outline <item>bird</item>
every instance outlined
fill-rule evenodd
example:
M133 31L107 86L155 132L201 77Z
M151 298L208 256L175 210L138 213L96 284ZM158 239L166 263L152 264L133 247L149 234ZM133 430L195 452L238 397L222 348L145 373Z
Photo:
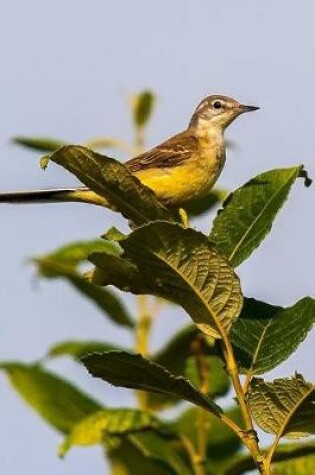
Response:
M209 95L200 102L192 115L186 130L175 135L155 147L128 160L125 164L130 173L139 179L142 184L153 190L162 203L168 208L181 207L192 201L208 194L219 177L226 161L226 147L224 137L224 131L240 114L258 110L256 106L245 105L230 97L219 95ZM89 201L88 197L91 192L88 188L82 186L77 188L68 188L0 193L0 203L33 203L79 201ZM99 202L104 206L104 198Z

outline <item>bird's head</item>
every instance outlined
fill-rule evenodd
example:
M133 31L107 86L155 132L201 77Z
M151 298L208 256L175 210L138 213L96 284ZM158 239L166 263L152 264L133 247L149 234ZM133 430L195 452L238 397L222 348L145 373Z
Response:
M212 127L224 131L226 127L232 123L238 116L244 113L257 110L260 107L244 105L229 97L220 95L211 95L202 100L197 107L190 121L189 127L193 127L201 131L210 127Z

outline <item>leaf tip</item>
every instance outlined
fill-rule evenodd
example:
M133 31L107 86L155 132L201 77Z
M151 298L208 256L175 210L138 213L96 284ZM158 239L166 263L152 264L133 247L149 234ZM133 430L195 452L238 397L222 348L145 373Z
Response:
M302 166L298 176L304 179L304 186L308 188L309 187L310 187L313 181L312 178L309 177L307 170L305 170L303 166Z

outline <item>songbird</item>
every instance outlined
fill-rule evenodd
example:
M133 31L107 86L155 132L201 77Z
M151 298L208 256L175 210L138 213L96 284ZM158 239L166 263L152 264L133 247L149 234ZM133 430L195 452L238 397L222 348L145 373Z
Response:
M201 198L209 192L219 177L226 160L226 148L224 138L224 130L241 114L259 109L255 106L244 105L231 98L220 95L210 95L202 100L195 110L191 118L187 129L151 149L131 159L125 163L130 172L134 175L145 185L154 191L160 200L168 207L180 207L197 198ZM0 193L0 202L19 203L81 201L85 201L84 196L88 197L90 190L84 187L70 189L56 189Z

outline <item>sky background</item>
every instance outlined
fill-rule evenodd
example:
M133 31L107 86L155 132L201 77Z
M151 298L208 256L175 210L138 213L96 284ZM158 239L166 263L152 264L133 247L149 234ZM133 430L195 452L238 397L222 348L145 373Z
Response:
M101 135L132 139L132 130L127 111L127 94L151 87L158 94L158 105L148 133L148 148L185 128L193 110L203 96L214 93L230 95L242 102L261 106L259 113L245 115L229 128L227 137L235 143L219 182L219 186L234 189L254 175L272 168L303 163L311 175L315 176L314 141L314 85L315 5L312 0L299 2L255 0L228 1L198 0L121 1L43 0L9 1L0 6L0 168L0 190L67 186L76 182L66 171L51 165L45 173L38 166L38 155L10 144L13 135L45 135L76 143ZM1 206L0 331L0 360L31 361L44 355L51 343L68 338L101 339L131 344L127 331L114 327L90 303L85 301L63 282L37 282L27 258L52 250L65 242L96 237L114 224L121 227L123 221L112 213L86 205L68 204L64 205ZM270 235L249 260L238 269L244 293L280 305L290 305L305 295L314 295L314 248L315 236L314 209L315 187L307 190L300 179L296 184ZM3 475L21 473L47 473L56 475L107 474L99 449L74 449L63 462L56 457L56 450L61 438L26 407L1 375L0 380L0 468ZM132 400L128 390L110 388L87 377L81 368L66 360L59 360L49 366L77 382L81 387L91 391L107 405L124 406ZM297 369L314 382L314 335L311 335L291 359L267 377L290 375ZM189 321L186 316L173 311L162 314L159 330L152 337L152 347L157 348L178 324L183 325ZM207 216L194 224L206 232L211 226L211 217Z

